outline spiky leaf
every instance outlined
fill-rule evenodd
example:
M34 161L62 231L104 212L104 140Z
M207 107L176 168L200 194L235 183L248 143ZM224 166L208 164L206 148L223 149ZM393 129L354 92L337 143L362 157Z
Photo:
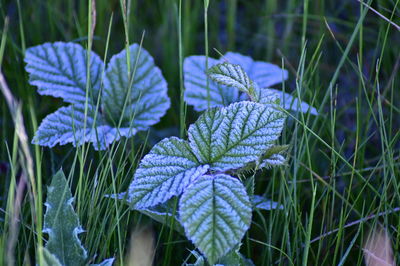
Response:
M212 109L206 112L200 117L198 121L189 127L189 138L191 147L201 163L210 165L211 169L221 171L239 168L250 162L255 161L269 148L273 146L273 144L279 137L283 127L285 118L284 114L270 106L252 102L238 102L224 108L218 109Z
M48 188L47 200L45 204L47 208L44 218L44 223L43 232L47 233L49 236L48 240L45 246L47 250L57 258L62 265L83 265L87 256L86 251L82 245L77 235L83 231L80 225L78 217L72 206L73 198L71 193L65 176L62 170L60 170L53 176L51 184Z
M87 67L87 52L80 44L57 42L55 43L47 43L33 47L27 49L25 54L26 70L30 74L29 79L30 84L38 87L38 93L42 95L49 95L62 98L67 102L77 104L84 104L86 99ZM103 63L99 56L93 52L90 53L90 69L91 85L88 91L88 96L90 100L94 99L97 100L100 88L101 74Z
M108 121L113 125L118 125L121 118L121 127L132 127L139 130L144 130L159 121L169 107L170 103L167 93L167 84L159 68L155 66L154 60L148 52L137 44L134 44L129 47L130 55L129 64L130 62L130 72L128 72L126 49L111 58L106 70L104 83L103 106L104 112Z
M237 179L226 175L220 174L215 176L202 176L185 191L179 202L180 218L185 229L186 234L191 240L207 258L212 265L214 263L238 244L249 227L251 222L251 205L245 189L241 182Z
M191 56L184 59L184 82L185 88L184 99L188 104L193 106L196 111L200 111L205 110L211 107L219 107L226 106L234 102L239 101L239 92L236 88L232 88L216 83L210 79L208 79L208 90L207 92L206 56ZM219 61L212 58L208 58L208 68L216 65Z
M175 137L171 137L163 140L153 147L151 151L144 157L135 173L133 182L129 185L129 200L133 208L138 209L142 209L150 207L166 201L174 196L180 195L187 186L200 176L204 174L208 169L208 165L200 165L197 159L190 150L189 144L185 141Z

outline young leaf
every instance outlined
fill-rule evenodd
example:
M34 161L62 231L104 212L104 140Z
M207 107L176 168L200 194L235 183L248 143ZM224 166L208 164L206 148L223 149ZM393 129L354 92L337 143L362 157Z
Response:
M84 104L86 99L87 59L87 52L80 44L58 42L54 43L47 43L33 47L27 49L25 55L26 69L29 74L29 83L38 87L38 93L42 95L48 95L63 98L64 101L75 104ZM103 63L99 56L93 52L90 53L90 68L91 86L88 92L89 99L97 100L99 94L100 86L101 74Z
M43 231L49 235L48 241L45 246L47 250L57 258L62 265L84 265L87 255L86 251L82 245L77 235L83 231L80 225L78 217L72 206L73 198L71 193L65 176L62 170L60 170L53 176L51 184L48 188L47 200L45 204L47 208L44 218L44 224Z
M288 77L288 71L283 69L276 65L266 62L258 61L254 61L251 57L242 55L240 53L228 52L219 60L234 64L241 65L244 71L248 74L249 78L259 85L260 87L264 88L272 86L284 82Z
M229 105L231 103L239 101L239 92L237 89L218 84L209 79L208 81L209 95L207 89L206 60L206 56L192 56L185 58L183 67L184 73L184 84L185 88L184 99L188 104L193 106L196 111L202 111L207 109L210 107L220 107ZM208 66L210 67L217 64L219 61L212 58L208 58Z
M247 93L251 97L254 93L253 83L247 75L243 68L239 65L231 64L226 62L224 63L218 64L208 69L207 72L208 76L214 81L221 84L239 89L242 92Z
M208 169L208 165L200 165L197 159L190 150L189 144L185 141L175 137L171 137L163 140L153 147L149 153L144 157L135 173L133 182L129 185L129 200L133 208L138 209L143 209L157 205L166 201L174 196L180 195L187 186L200 176L206 173Z
M180 200L179 204L180 218L185 229L186 234L205 256L211 264L215 263L218 259L227 253L238 244L249 227L251 222L251 205L245 189L241 182L237 179L226 175L221 174L214 176L202 176L197 181L187 188Z
M223 171L240 168L250 162L255 161L269 148L273 146L273 144L279 137L284 124L285 116L283 113L269 106L252 102L238 102L224 108L208 111L200 117L198 121L189 127L188 133L191 147L195 154L199 155L199 161L204 164L209 164L212 170ZM212 119L218 119L217 123ZM216 125L211 128L210 125Z
M117 125L122 118L122 123L121 127L127 128L132 127L139 130L146 130L150 126L158 122L171 104L167 95L167 84L159 68L155 66L154 60L148 52L137 44L134 44L129 47L130 53L131 76L128 76L126 49L110 58L105 75L103 97L103 108L108 122L112 125Z

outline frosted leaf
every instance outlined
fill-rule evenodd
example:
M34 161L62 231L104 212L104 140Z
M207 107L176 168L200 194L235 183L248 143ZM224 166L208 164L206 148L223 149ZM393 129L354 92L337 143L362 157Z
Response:
M280 204L276 202L270 200L264 197L265 196L254 195L251 200L252 202L253 208L258 209L270 211L270 210L279 209L283 210L284 209L283 205Z
M188 134L189 139L191 148L201 163L209 163L213 162L213 156L212 151L216 142L220 141L221 136L219 134L220 126L224 118L226 113L224 109L213 108L206 111L200 116L196 122L189 127Z
M210 78L211 79L216 82L227 86L237 88L242 92L246 93L251 97L254 93L253 82L249 78L246 73L241 66L237 64L233 64L225 62L226 63L221 63L214 66L208 69L207 73Z
M185 191L180 200L179 205L180 218L185 230L186 234L190 239L207 258L211 265L215 263L218 259L226 254L238 244L240 243L242 238L249 227L251 222L251 205L245 189L241 182L237 179L224 174L220 174L215 176L202 176Z
M232 64L236 64L241 65L245 72L248 74L249 78L263 88L272 86L284 82L288 77L288 72L280 67L276 65L267 62L259 61L254 61L251 57L242 55L240 53L228 52L221 58L221 61L227 61Z
M64 173L61 170L53 176L51 184L48 190L46 205L46 212L44 216L44 222L43 231L49 235L49 238L45 246L49 253L54 255L62 265L83 265L87 257L87 253L77 235L83 231L80 225L78 217L71 204L73 199Z
M268 149L272 147L274 142L278 139L283 128L285 117L283 113L270 106L252 102L238 102L224 108L207 111L190 127L188 132L191 147L198 156L200 162L209 164L212 170L223 171L240 168L251 162L255 161ZM214 128L209 126L214 124ZM217 122L213 121L215 118Z
M122 118L122 127L132 127L139 130L146 130L150 126L158 122L166 112L170 105L170 101L167 95L167 84L159 68L155 66L154 60L148 52L137 44L130 45L130 67L131 75L134 75L133 80L128 75L126 49L110 58L105 75L103 97L103 107L107 120L113 125L117 125ZM127 104L124 111L124 105L127 98Z
M188 143L175 137L171 137L163 140L153 147L151 151L144 157L135 173L133 182L129 185L129 200L133 208L138 209L142 209L154 206L182 193L187 186L200 176L206 173L208 169L208 165L200 165L197 159L190 150Z
M131 68L137 66L131 91L128 90L129 84L127 75L125 51L113 57L107 69L101 99L104 108L99 108L95 122L96 105L100 91L101 74L103 67L103 62L95 53L91 53L90 79L91 85L86 93L86 85L87 73L86 69L87 51L78 44L57 42L52 44L48 43L27 49L25 60L27 64L26 69L30 76L30 84L38 87L39 94L60 97L73 105L63 107L49 115L43 120L32 142L44 146L53 147L57 144L64 145L68 143L78 146L86 142L92 142L95 149L106 149L112 142L117 141L122 137L130 137L140 130L146 130L152 125L159 121L169 107L169 99L167 95L167 85L159 69L155 67L152 57L142 48L137 65L135 60L139 49L137 44L131 45ZM123 115L121 110L128 92L131 92L120 127L117 120ZM85 118L85 106L87 106L87 114ZM86 103L86 95L88 95L88 100Z
M32 141L34 144L38 144L44 146L53 147L58 144L63 145L70 143L77 147L85 142L92 142L95 149L104 149L111 143L120 139L121 136L130 137L136 133L136 129L124 128L114 128L106 124L106 122L98 116L96 124L93 118L95 110L91 105L88 105L88 112L86 118L86 127L85 124L85 114L84 107L79 105L71 105L67 107L62 107L55 112L47 116L40 125Z
M273 154L275 155L271 155L269 158L265 159L260 163L259 168L272 168L270 167L285 165L286 161L286 159L283 155L277 154Z
M190 56L185 58L183 67L184 75L184 84L185 88L184 99L188 104L193 106L196 111L202 111L207 109L210 107L220 107L228 105L239 100L239 92L236 88L232 88L222 85L216 83L209 78L209 98L208 100L207 86L206 63L206 56ZM208 58L208 66L211 67L217 64L219 61L212 58Z
M86 99L87 59L87 52L80 44L57 42L55 43L47 43L33 47L27 49L25 54L26 70L29 74L29 83L38 87L38 93L42 95L48 95L62 98L66 102L77 104L84 104ZM90 59L91 63L90 68L91 86L88 92L89 99L96 101L99 94L100 87L101 73L103 67L103 63L99 56L91 51Z

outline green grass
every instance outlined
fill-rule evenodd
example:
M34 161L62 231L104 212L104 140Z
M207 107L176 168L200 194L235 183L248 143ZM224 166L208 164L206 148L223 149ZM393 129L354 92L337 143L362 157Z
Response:
M210 0L207 10L203 1L185 0L128 1L124 10L124 1L96 1L96 25L92 41L89 34L94 22L88 1L32 0L5 1L0 2L0 28L2 32L0 51L1 70L18 104L9 106L4 97L0 97L0 260L3 264L15 261L16 265L32 265L40 255L37 251L46 238L41 229L46 188L55 172L62 167L69 179L75 199L75 208L86 231L80 236L89 254L97 262L114 255L118 265L123 264L129 250L129 240L133 231L149 224L156 234L155 265L178 265L187 259L194 247L186 238L113 200L103 195L125 191L140 160L151 148L156 130L165 129L185 137L187 128L198 116L182 99L183 86L182 61L188 55L208 53L209 57L218 57L218 52L232 50L250 55L257 60L267 60L289 69L289 79L282 87L285 91L294 92L318 108L320 115L316 117L291 113L280 142L290 144L288 167L256 173L256 194L264 194L286 206L284 211L254 212L252 227L243 240L241 251L257 265L363 265L363 243L369 231L379 226L385 227L390 234L394 250L400 250L400 79L399 75L400 57L400 32L390 22L399 25L399 0L377 0L368 2L383 18L356 1L274 1L222 1ZM107 58L134 42L139 43L152 54L168 82L172 106L162 121L151 130L114 144L106 151L96 152L89 144L76 149L69 145L50 149L31 145L30 141L41 120L62 105L61 100L37 95L35 87L28 85L28 76L24 69L23 56L26 47L59 40L78 42ZM28 137L27 141L22 137L22 122ZM400 256L395 254L398 263Z

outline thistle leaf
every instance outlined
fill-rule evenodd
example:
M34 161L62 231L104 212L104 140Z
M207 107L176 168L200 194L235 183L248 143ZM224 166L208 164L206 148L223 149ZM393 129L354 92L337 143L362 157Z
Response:
M51 184L48 188L47 200L45 204L47 208L44 218L44 224L43 231L49 235L49 239L45 246L47 250L57 258L62 265L83 265L87 257L87 253L78 237L79 233L83 232L79 222L79 219L72 206L73 198L71 193L64 173L60 170L53 176Z
M207 77L206 70L206 56L191 56L186 58L185 58L183 67L184 75L184 84L185 88L184 99L188 104L193 106L196 111L202 111L207 109L210 107L220 107L229 105L231 103L239 101L239 92L236 88L232 88L216 83ZM208 58L208 66L211 67L219 63L218 59ZM207 78L208 80L209 96L207 89Z
M253 83L240 65L232 64L225 62L226 63L221 63L214 66L208 69L207 72L208 76L214 81L221 84L239 89L242 92L247 93L250 97L254 95Z
M148 52L137 44L134 44L129 47L130 53L130 77L128 71L126 49L110 58L105 75L103 97L103 108L108 122L112 125L117 125L122 118L121 128L134 128L138 130L146 130L152 125L158 122L166 112L170 105L170 101L167 95L167 84L159 68L155 66L154 60Z
M210 110L204 113L194 124L190 126L188 131L191 148L198 157L201 164L209 164L212 170L223 171L240 168L250 162L256 161L267 149L271 148L280 135L284 124L285 116L283 113L267 105L251 102L238 102L224 108Z
M149 153L142 160L134 176L134 180L129 187L129 195L128 199L133 208L138 209L143 209L157 205L166 201L174 196L178 196L183 192L185 188L200 176L206 173L208 169L208 165L200 165L197 159L190 150L189 144L185 141L175 137L171 137L163 140L153 147Z
M185 229L186 234L191 240L207 258L211 265L215 263L218 259L226 254L238 244L250 226L251 220L251 205L245 189L239 180L227 175L220 174L215 176L202 176L185 191L179 202L180 218Z
M42 95L48 95L63 98L64 101L75 104L84 104L86 100L87 66L87 52L80 44L57 42L55 43L47 43L33 47L27 49L25 54L26 70L29 74L29 83L38 87L38 93ZM90 69L91 85L88 92L89 102L95 102L99 94L100 86L101 74L103 63L99 56L91 51L90 60Z

